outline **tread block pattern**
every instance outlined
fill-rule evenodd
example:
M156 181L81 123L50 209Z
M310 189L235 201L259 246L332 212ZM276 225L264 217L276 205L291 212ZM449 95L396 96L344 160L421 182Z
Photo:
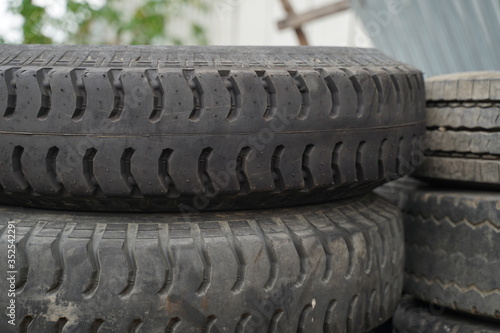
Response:
M8 119L12 116L17 106L17 101L16 78L15 74L19 68L17 67L2 67L0 70L0 93L5 97L0 100L0 110L3 110L2 118Z
M395 309L402 287L403 241L400 212L373 194L354 200L305 208L246 212L241 214L209 213L183 221L181 215L110 215L81 213L69 216L59 212L41 211L36 217L19 208L0 208L0 248L7 245L6 225L8 221L16 221L16 245L26 273L26 283L18 291L18 323L28 332L59 328L63 331L89 331L96 329L117 331L156 332L164 331L179 332L199 331L258 332L298 330L303 332L330 331L369 331L387 320ZM388 245L397 253L393 261L382 249ZM0 256L5 260L7 254L4 250ZM221 302L227 305L221 313Z
M434 152L452 152L478 154L486 154L500 156L500 133L457 131L427 131L428 149Z
M304 180L309 188L317 188L327 184L333 184L333 171L330 164L331 158L330 149L331 148L324 144L319 145L308 145L304 151L302 159L303 171L303 175L305 172Z
M85 110L82 92L79 88L77 82L81 82L81 72L77 70L67 69L56 71L51 70L48 74L48 78L52 92L55 92L61 97L51 100L51 105L50 112L66 120L70 118L74 121L79 119L83 114Z
M415 175L423 178L440 179L451 181L461 181L480 184L490 187L496 187L500 182L500 163L495 160L476 160L468 158L460 158L463 156L451 157L431 157L425 157L423 165L417 169Z
M426 81L426 91L427 99L433 101L500 101L500 73L493 71L491 72L468 72L437 76Z
M127 211L179 211L182 204L196 210L217 210L274 207L323 202L364 192L387 180L412 171L415 167L410 158L419 149L411 141L422 136L424 127L423 85L421 72L389 59L375 51L351 49L317 48L309 52L293 48L231 48L232 52L217 47L205 48L189 47L144 49L135 47L100 48L72 46L50 48L4 46L0 66L0 134L5 139L0 146L0 202L35 207L59 207L65 209Z
M458 103L455 105L449 107L447 103L442 106L428 106L426 110L428 127L440 127L456 129L461 129L465 128L470 129L494 130L500 128L500 111L498 106L483 107L473 103L469 105L465 105L462 103Z
M170 195L170 189L172 185L171 180L169 177L170 174L169 165L172 154L171 150L165 150L157 146L149 146L144 150L134 151L134 152L130 159L130 172L142 194L146 197L149 196L155 196ZM155 173L151 172L152 167L156 171ZM157 166L155 168L151 166Z
M38 115L42 112L44 107L46 107L42 102L42 95L41 80L43 80L42 75L43 69L35 70L37 69L18 69L15 74L16 88L16 94L17 104L11 120L24 118L30 121L37 119ZM46 119L46 117L38 119L41 121Z
M302 151L300 150L301 142L292 142L290 146L282 150L274 156L273 166L278 175L280 185L277 187L281 190L286 190L301 189L305 187L305 184L302 169L302 160L304 152L307 148L305 146Z
M500 318L498 307L500 300L500 290L498 282L498 256L500 252L500 222L498 206L499 196L493 193L465 191L458 192L440 191L420 185L397 184L391 189L385 188L380 194L390 197L390 190L395 191L401 199L400 204L404 211L406 236L406 266L405 291L421 299L441 305L449 308L496 319Z
M3 111L17 118L4 117L0 128L5 131L20 131L14 124L24 118L22 131L57 133L49 120L59 122L63 129L71 133L147 133L165 131L176 133L204 133L210 128L215 132L222 130L230 132L257 131L275 117L281 120L287 119L285 127L289 129L316 129L341 128L355 120L358 125L405 124L422 120L423 109L419 110L416 103L422 96L422 89L412 88L412 78L421 74L410 68L394 68L381 70L377 67L362 69L356 67L336 68L320 68L316 70L274 70L258 71L197 69L189 70L161 68L154 69L126 68L122 69L53 67L36 70L32 68L2 67L5 78L3 101ZM236 125L226 119L232 108L231 96L235 90L240 91L233 104L241 104L241 112L253 118L251 124L240 119ZM209 117L201 122L188 120L194 110L201 107L195 103L203 102L204 110L212 110ZM350 112L354 109L359 110L358 103L375 110L366 110L360 118ZM270 103L274 105L267 116L265 112ZM381 114L374 111L384 107L385 111ZM271 99L265 107L262 99ZM52 103L57 111L52 115ZM36 118L40 112L45 113L43 117ZM396 103L390 97L396 94ZM68 123L68 114L73 121ZM163 121L163 115L170 115Z
M346 113L347 112L358 109L358 100L356 91L346 72L336 68L328 68L321 71L324 79L332 95L332 109L329 114L331 118L336 118ZM337 119L339 122L341 119Z
M62 185L56 174L56 166L57 156L59 151L57 147L48 147L44 145L39 145L37 150L32 149L28 150L24 150L20 160L21 165L33 165L35 168L26 168L23 172L27 182L34 191L40 193L57 193L62 189ZM35 170L44 170L43 177Z
M104 133L105 129L102 127L108 127L108 130L115 126L112 121L109 120L109 116L114 109L120 106L121 101L119 95L116 95L113 85L112 72L108 69L98 69L100 70L86 71L83 76L83 81L87 95L86 106L87 111L82 120L86 120L81 124L86 124L87 130L92 129L89 127L94 126Z
M109 149L97 150L93 161L94 175L100 187L105 195L112 196L128 196L131 194L133 187L132 182L127 171L130 165L131 156L129 156L131 151L119 151L109 146ZM112 172L116 170L120 172Z
M498 95L500 79L498 72L478 72L476 73L462 73L435 77L429 80L427 86L427 131L426 135L427 147L426 157L422 166L418 169L416 174L420 177L473 184L477 186L497 187L500 183L500 164L499 160L500 152L498 148L500 140L498 131L499 127L500 115L498 107Z
M5 144L0 147L0 151L3 157L3 162L0 163L1 170L1 181L3 189L10 188L16 191L25 191L29 192L31 188L30 184L29 184L23 171L21 159L24 153L24 148L21 146L14 146L11 144Z

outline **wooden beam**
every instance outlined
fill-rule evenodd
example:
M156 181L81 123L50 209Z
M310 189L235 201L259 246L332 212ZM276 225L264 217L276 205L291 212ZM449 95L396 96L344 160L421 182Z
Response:
M311 21L317 19L337 13L344 11L350 8L349 0L342 0L326 6L322 7L300 14L292 14L288 13L288 17L278 22L278 28L281 30L288 28L295 28L300 27L306 23ZM284 1L289 2L286 0L281 0Z
M296 33L299 40L300 45L309 45L306 37L305 33L300 25L294 27L294 29ZM293 17L297 16L296 15L291 4L290 4L289 0L281 0L282 3L285 10L288 15L288 18Z

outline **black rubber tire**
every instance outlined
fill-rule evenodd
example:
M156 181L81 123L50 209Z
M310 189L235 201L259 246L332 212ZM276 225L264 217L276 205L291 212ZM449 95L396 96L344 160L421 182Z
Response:
M427 95L427 155L422 166L417 170L416 175L423 178L444 180L463 184L468 183L490 188L500 188L500 72L479 72L447 75L436 77L426 81Z
M369 194L364 197L322 205L288 209L226 213L208 213L192 216L185 222L182 215L77 213L71 215L54 211L37 211L20 208L0 207L0 261L7 264L8 221L14 221L16 230L18 265L16 304L17 320L15 328L8 325L4 313L0 322L0 331L47 332L59 327L61 332L188 332L366 332L380 325L391 317L401 296L403 275L403 235L401 214L397 208L378 196ZM0 304L8 304L6 278L0 280Z
M377 192L392 201L399 200L399 204L404 213L406 254L404 291L422 300L445 306L451 309L500 320L500 194L493 192L466 191L438 189L427 186L422 183L401 181L383 187Z
M247 47L41 46L1 45L0 54L0 203L74 210L109 211L190 211L270 208L326 202L363 193L388 180L414 171L413 156L419 155L419 143L424 131L425 91L421 72L393 60L374 50L344 48Z
M446 333L450 332L457 333L496 333L500 332L500 324L496 324L488 321L483 321L458 313L440 308L434 305L413 300L414 299L406 298L401 303L396 311L393 321L393 333Z

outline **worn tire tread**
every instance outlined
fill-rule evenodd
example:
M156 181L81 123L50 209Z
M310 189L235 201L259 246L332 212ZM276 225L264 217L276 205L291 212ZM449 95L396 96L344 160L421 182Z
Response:
M427 119L426 145L427 150L422 164L414 174L422 178L443 180L462 184L466 183L484 187L500 187L500 120L500 72L479 72L454 74L434 77L426 81L427 103L426 111Z
M15 221L19 268L17 303L17 325L14 329L3 319L0 324L2 331L45 332L62 324L61 332L91 332L96 329L117 332L131 330L137 332L275 332L302 331L307 332L370 331L391 317L401 294L403 279L403 239L400 213L395 207L379 197L370 194L358 199L302 208L231 213L208 213L190 216L187 222L182 215L110 215L83 213L66 214L62 212L40 211L36 214L25 209L0 207L0 245L3 249L7 244L6 227L8 221ZM6 251L1 251L1 259L6 260ZM0 287L7 287L3 278ZM2 303L6 297L5 293L0 296Z
M422 300L435 303L449 308L493 319L500 319L500 291L499 274L500 268L498 260L500 253L500 196L494 192L483 192L467 190L449 190L433 188L422 183L411 183L407 181L400 181L393 185L384 187L376 192L394 201L396 197L404 213L406 253L405 276L405 291Z
M491 333L498 332L498 324L463 315L465 314L455 312L440 308L436 308L436 306L410 298L405 298L400 304L397 309L393 320L393 333L439 333L444 332L465 333Z
M416 168L411 156L418 155L424 124L424 83L420 71L394 61L373 50L332 48L170 47L146 47L14 46L1 46L0 64L0 201L9 204L62 209L120 211L179 211L180 204L198 210L217 210L277 207L302 203L319 203L362 193L385 181L411 172Z

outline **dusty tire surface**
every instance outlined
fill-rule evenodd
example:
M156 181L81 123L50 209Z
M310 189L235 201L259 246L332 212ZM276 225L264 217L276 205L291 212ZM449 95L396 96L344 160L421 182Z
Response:
M403 235L401 214L396 207L376 195L369 194L364 197L321 205L285 209L228 213L206 213L190 217L187 222L181 214L137 214L73 213L0 207L0 260L6 262L11 228L16 231L15 247L17 252L16 298L17 320L14 327L8 325L4 313L0 322L0 331L45 332L109 332L368 332L392 317L401 295L403 279ZM8 304L7 293L0 293L0 304ZM8 290L8 281L0 279L0 289Z
M445 180L454 182L474 184L481 186L500 188L500 72L478 72L476 73L463 73L440 76L426 80L427 116L427 131L426 136L427 148L426 157L422 166L417 169L416 175L424 178Z
M1 45L0 54L0 201L6 204L74 210L109 211L190 211L271 208L316 203L345 198L366 192L377 185L413 171L424 129L424 85L421 72L391 59L375 50L346 48L248 47L41 46Z
M492 192L464 191L439 189L416 183L405 182L394 185L390 184L377 192L393 201L398 200L404 214L406 256L404 289L408 293L422 300L445 306L451 309L500 320L500 194Z
M396 311L393 321L393 333L444 333L448 332L459 333L495 333L500 331L499 324L480 320L458 313L447 310L422 302L416 301L410 298L403 300Z

